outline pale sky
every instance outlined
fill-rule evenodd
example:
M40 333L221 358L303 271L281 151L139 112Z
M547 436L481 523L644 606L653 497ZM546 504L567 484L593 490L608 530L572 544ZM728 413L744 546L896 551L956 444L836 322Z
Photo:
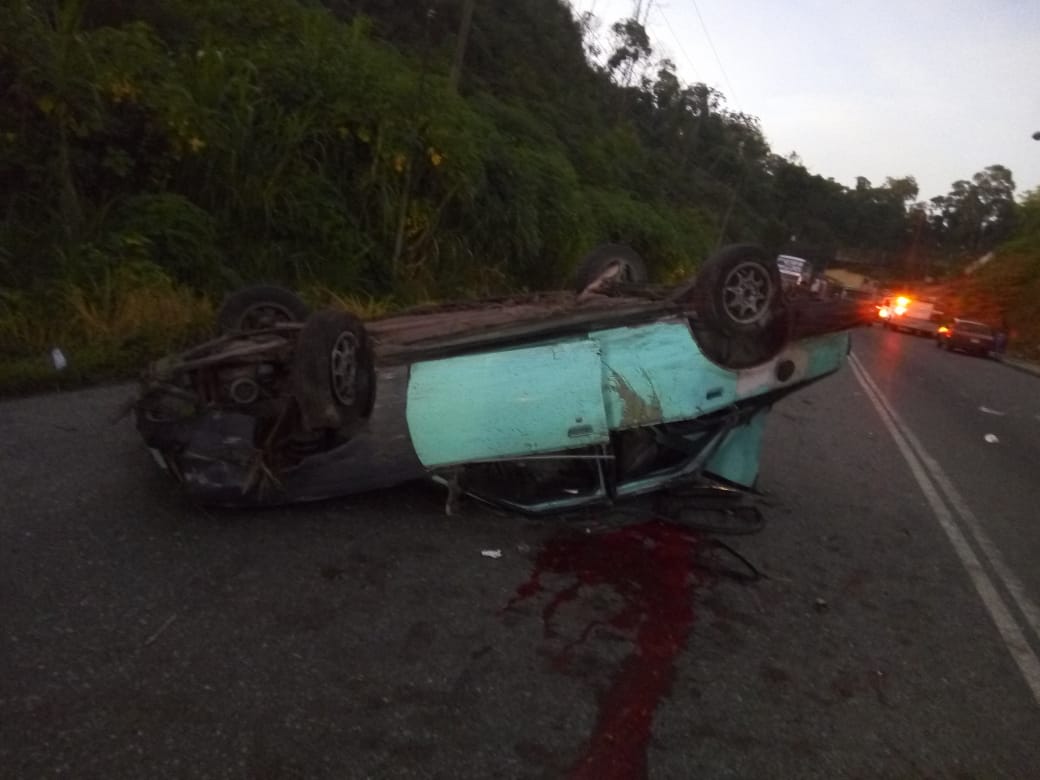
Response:
M795 151L810 170L852 187L860 174L880 186L886 177L916 176L921 200L947 193L955 179L967 179L990 164L1003 164L1012 170L1019 195L1040 185L1040 143L1030 136L1040 129L1040 0L905 0L844 1L838 0L653 0L647 24L655 55L672 59L683 82L703 81L723 91L730 107L756 116L773 151L784 156ZM608 42L610 24L633 15L637 0L569 0L577 12L592 11L602 22L600 37Z

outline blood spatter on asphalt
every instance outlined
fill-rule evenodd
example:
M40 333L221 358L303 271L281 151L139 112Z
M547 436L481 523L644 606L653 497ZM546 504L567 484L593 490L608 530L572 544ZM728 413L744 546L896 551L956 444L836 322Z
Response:
M549 540L539 553L531 577L518 588L507 609L546 593L548 599L541 613L546 638L558 636L553 620L561 606L576 599L583 587L610 586L624 602L608 619L589 622L575 639L552 657L554 670L567 671L573 649L586 641L596 625L607 625L631 638L635 646L612 678L610 688L601 695L596 727L571 769L570 778L639 778L647 776L647 752L655 709L670 690L675 676L674 661L689 637L694 619L694 587L707 581L708 575L695 564L700 539L685 529L654 520L602 534L564 537ZM554 591L541 582L544 574L571 575L574 579Z

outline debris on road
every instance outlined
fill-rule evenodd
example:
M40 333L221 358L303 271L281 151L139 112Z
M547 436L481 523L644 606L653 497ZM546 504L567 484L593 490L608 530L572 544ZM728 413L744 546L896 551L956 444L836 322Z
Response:
M826 611L829 607L828 603L825 599L821 598L816 598L814 602L814 609L818 612L822 612Z
M154 643L158 638L175 620L177 616L175 612L150 636L144 641L143 646L147 647Z
M56 371L63 371L67 366L67 359L61 349L56 347L51 350L51 359L53 366Z
M989 433L984 436L984 439L987 443L994 444L999 442L999 438L995 434Z
M1007 413L988 408L984 405L979 407L980 411L986 414L997 416L1003 416Z
M502 557L502 553L500 549L486 549L481 551L481 555L485 557L494 559L498 559Z

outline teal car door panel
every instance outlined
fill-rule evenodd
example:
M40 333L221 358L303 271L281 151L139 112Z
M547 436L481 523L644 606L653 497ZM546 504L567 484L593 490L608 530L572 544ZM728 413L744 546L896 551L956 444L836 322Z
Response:
M607 443L609 434L601 384L601 357L599 344L586 338L543 345L475 354L417 363L411 369L406 412L409 431L418 459L427 467L534 454Z
M625 327L595 332L590 337L598 343L602 353L604 402L610 429L617 430L689 419L733 403L736 397L736 378L734 373L712 363L699 350L685 321L673 320L635 327Z

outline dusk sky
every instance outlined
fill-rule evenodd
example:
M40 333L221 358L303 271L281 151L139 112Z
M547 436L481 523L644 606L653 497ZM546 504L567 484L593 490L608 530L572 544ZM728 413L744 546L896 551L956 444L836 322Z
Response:
M669 56L684 82L703 81L724 92L730 107L756 116L773 151L784 156L795 151L811 171L851 186L860 174L879 186L886 177L916 176L921 200L949 192L953 180L966 179L990 164L1001 163L1012 170L1019 195L1040 185L1040 143L1030 136L1040 129L1040 0L988 0L983 3L931 0L842 3L817 0L789 3L776 0L664 0L652 3L647 25L656 56ZM592 11L601 21L600 38L609 42L611 23L633 14L636 0L570 0L576 12Z

